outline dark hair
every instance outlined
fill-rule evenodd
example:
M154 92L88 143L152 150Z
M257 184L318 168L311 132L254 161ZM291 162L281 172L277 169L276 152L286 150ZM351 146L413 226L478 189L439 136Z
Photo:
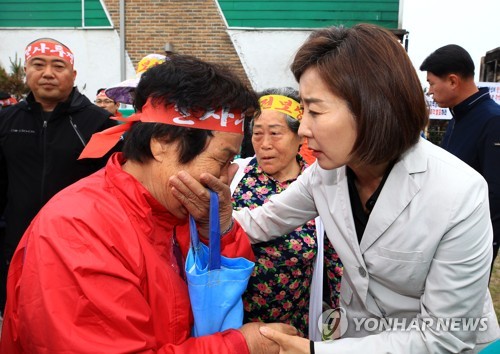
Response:
M292 99L298 102L300 102L299 92L295 89L291 87L282 87L280 88L270 88L263 91L258 94L259 99L260 98L267 95L279 95L287 97ZM300 121L296 119L291 116L285 114L285 120L290 130L296 134L298 134L298 130L300 125ZM253 128L253 123L250 127Z
M244 135L240 150L240 154L239 154L241 158L245 158L250 157L255 155L255 151L253 147L252 141L252 132L253 122L255 118L256 117L252 117L252 118L246 120L245 124Z
M180 111L200 112L200 117L207 111L223 107L227 107L244 112L250 118L259 108L257 97L253 90L246 87L238 77L223 64L208 63L192 56L178 54L163 63L150 68L142 75L136 90L134 105L137 111L141 111L147 100L151 96L153 105L161 105L168 106L175 103ZM208 137L213 135L212 131L174 126L158 123L146 123L138 122L132 126L125 139L123 150L124 157L128 159L143 162L153 158L150 148L150 139L155 138L170 144L175 141L179 141L179 162L184 164L190 162L205 148Z
M427 57L420 66L420 70L429 72L441 78L450 74L456 74L464 78L470 78L474 77L475 71L475 65L469 53L463 48L457 45L451 44L442 47L436 50Z
M375 25L360 24L351 28L331 27L313 32L305 43L299 48L291 68L297 82L308 67L314 67L332 93L340 97L346 101L356 121L357 137L351 153L358 161L368 164L377 164L398 159L405 151L418 142L420 132L427 125L428 117L424 95L416 72L406 52L395 36L387 30Z

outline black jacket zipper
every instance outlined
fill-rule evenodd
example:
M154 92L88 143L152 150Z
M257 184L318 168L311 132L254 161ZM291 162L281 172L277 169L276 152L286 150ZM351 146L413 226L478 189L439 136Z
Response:
M42 205L44 201L44 197L45 183L46 176L47 160L46 162L47 154L47 148L46 137L47 133L46 132L48 124L48 120L43 120L42 131L42 137L43 161L43 166L41 180L41 186L40 201L41 205Z
M71 115L69 115L70 123L73 129L84 147L86 146L86 143L82 135L78 129L77 125L73 123L73 120Z

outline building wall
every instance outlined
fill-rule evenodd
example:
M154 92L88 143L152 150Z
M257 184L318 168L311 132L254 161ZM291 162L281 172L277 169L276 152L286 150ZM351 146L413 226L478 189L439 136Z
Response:
M171 43L177 53L193 55L205 60L226 63L245 83L250 84L246 73L229 37L216 0L125 0L126 34L126 55L125 66L126 78L135 77L135 68L140 59L150 53L164 54L165 42ZM9 71L10 67L10 60L14 60L16 56L24 62L24 47L33 40L42 37L51 37L59 40L68 45L75 55L75 68L78 72L75 85L92 100L98 88L111 86L122 81L120 65L120 37L119 0L101 0L101 19L108 18L111 26L94 28L88 27L66 27L59 19L65 17L64 13L52 16L51 22L37 26L30 22L30 26L23 27L26 17L32 17L31 13L18 14L15 18L17 22L9 22L2 19L9 18L3 10L5 6L14 4L16 0L0 0L2 7L0 11L0 65ZM96 13L100 10L95 5L97 0L85 0L85 7L93 3ZM41 10L34 8L33 12L38 15ZM74 0L63 0L71 4ZM62 2L50 0L54 4ZM28 0L37 3L39 0Z
M237 50L253 88L258 91L273 87L286 86L298 88L298 85L290 71L290 67L295 53L299 47L307 38L312 31L308 29L300 30L247 30L229 29L229 33L233 42L234 46Z
M146 55L152 53L164 54L164 47L167 42L173 45L175 52L197 56L204 60L215 62L221 62L229 66L233 70L248 84L249 82L240 60L227 33L225 24L215 0L127 0L125 4L126 34L126 51L135 67L140 59ZM119 34L119 0L104 0L116 30Z
M253 28L227 27L219 11L217 0L126 0L127 29L126 78L134 77L134 68L141 57L153 52L162 53L166 42L172 43L177 52L195 55L207 60L226 62L258 90L271 86L296 85L289 71L289 66L295 52L310 32L312 28ZM428 54L440 46L451 43L459 44L468 50L476 64L476 77L479 78L480 59L488 51L499 46L497 18L500 11L500 0L475 0L464 7L456 6L456 0L399 0L399 27L409 31L408 53L417 70L422 83L426 84L425 73L418 70L419 65ZM25 45L34 39L46 36L57 38L68 45L76 53L75 67L78 71L76 82L81 91L93 98L98 87L106 87L121 81L119 23L119 0L100 0L99 5L104 6L103 10L111 25L98 28L85 27L47 28L40 27L22 28L9 26L7 19L13 19L6 12L8 8L19 10L16 0L0 0L0 65L9 70L9 60L16 56L23 58ZM286 9L298 2L311 4L327 0L280 0ZM20 25L30 16L33 6L24 6L16 24ZM232 2L234 6L254 2L254 0L219 0L221 4ZM72 2L75 0L46 0L46 2ZM97 0L83 0L89 4L95 5ZM364 1L352 0L353 6ZM94 8L95 13L99 13L99 8ZM38 4L38 0L27 0ZM332 0L332 4L343 0ZM275 3L279 0L266 0Z

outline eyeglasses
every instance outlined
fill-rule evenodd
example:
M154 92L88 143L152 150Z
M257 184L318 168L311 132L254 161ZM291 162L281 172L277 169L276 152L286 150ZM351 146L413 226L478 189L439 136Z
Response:
M106 99L104 100L98 99L93 102L96 104L110 104L115 102L112 100Z

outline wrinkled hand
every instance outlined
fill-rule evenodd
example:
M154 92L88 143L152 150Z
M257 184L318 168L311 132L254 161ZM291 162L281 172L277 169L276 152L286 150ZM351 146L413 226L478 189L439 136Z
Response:
M280 348L277 343L265 337L260 333L259 329L263 326L271 328L277 333L286 333L286 336L292 338L298 333L295 327L286 324L276 323L269 323L251 322L242 326L239 330L244 336L248 346L250 354L276 354L280 353Z
M181 171L175 175L171 177L169 181L172 193L177 200L186 208L187 212L191 214L197 222L198 230L200 234L206 237L208 236L209 224L210 194L208 188L218 193L219 199L219 204L220 226L221 231L225 230L231 225L232 212L231 195L228 183L232 178L239 167L233 163L228 170L228 175L224 175L219 178L207 173L201 174L199 181L185 171Z
M290 335L287 333L283 333L270 326L269 324L264 324L266 325L261 326L260 331L262 335L279 345L279 354L310 354L310 340L296 336Z

